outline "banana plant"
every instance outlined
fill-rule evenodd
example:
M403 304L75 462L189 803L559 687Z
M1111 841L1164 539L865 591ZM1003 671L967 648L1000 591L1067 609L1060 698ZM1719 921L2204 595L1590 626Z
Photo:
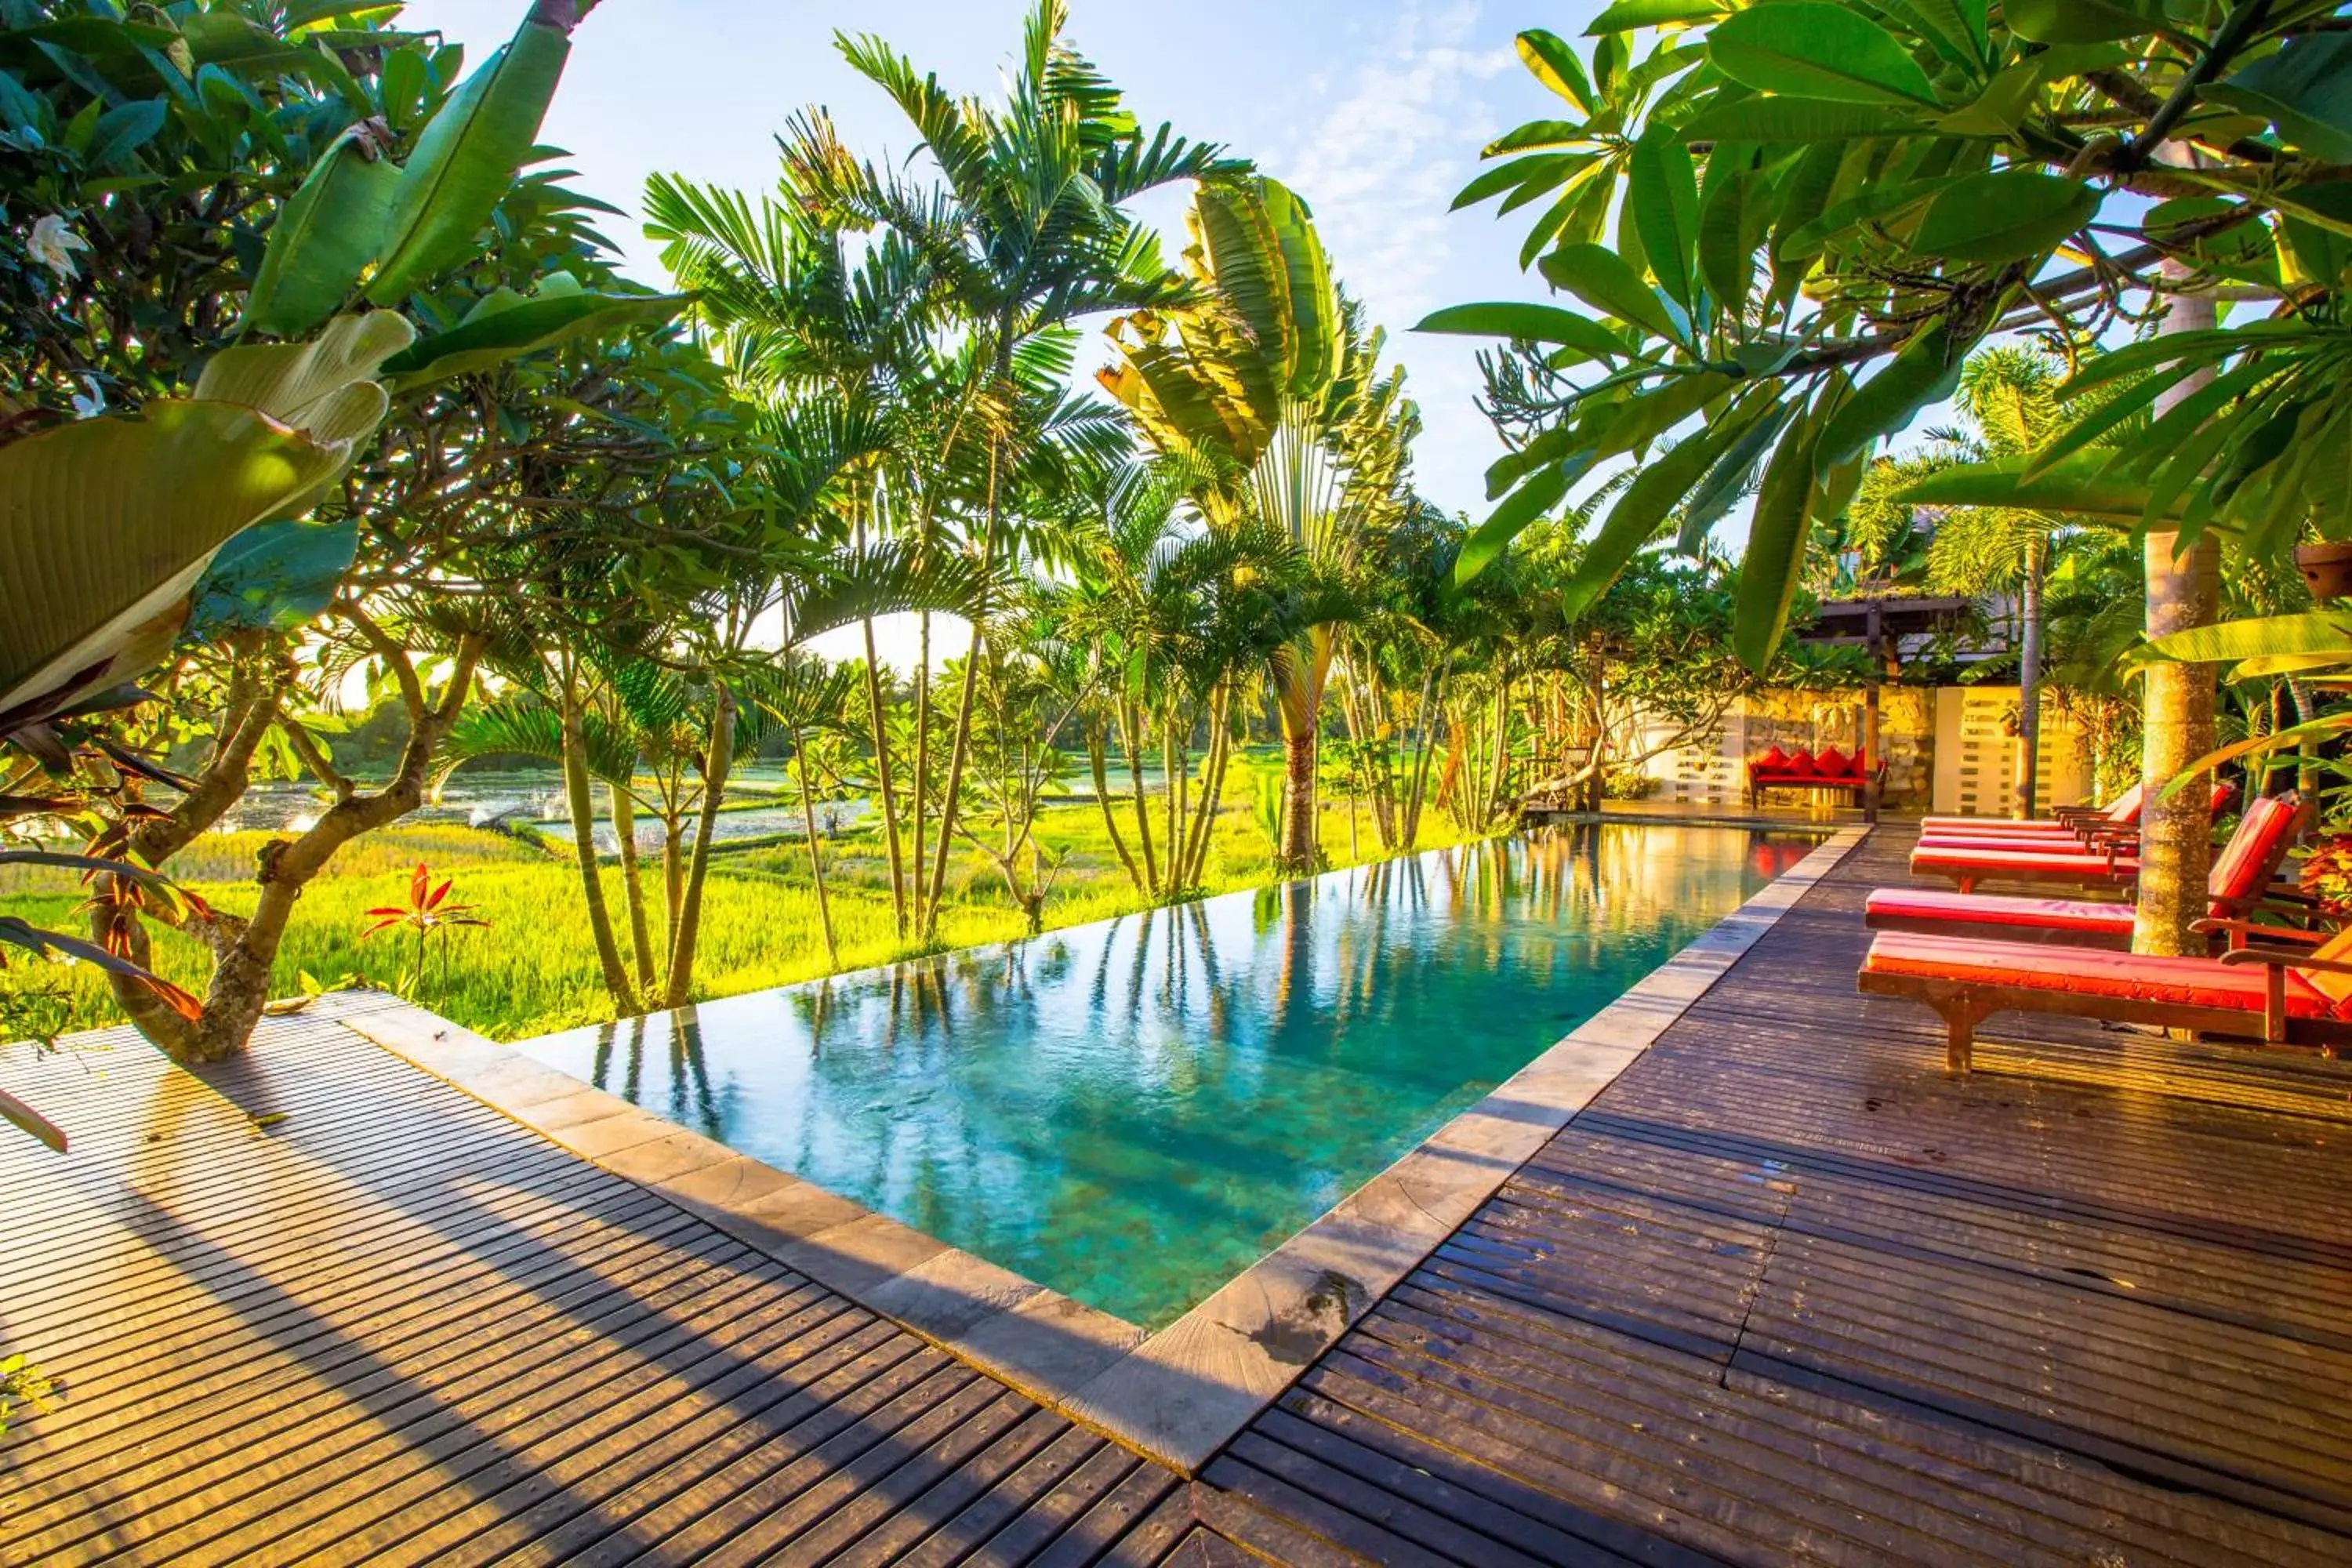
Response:
M24 732L55 754L37 727L89 695L121 686L161 658L204 601L208 626L287 618L272 584L310 603L349 531L323 537L300 528L299 515L344 472L388 413L390 397L517 356L675 313L680 299L589 292L567 272L547 277L530 298L501 289L451 329L423 339L392 310L327 318L352 304L401 305L418 288L462 261L532 152L583 4L576 0L537 0L516 36L425 122L404 163L392 163L385 123L363 120L331 145L273 223L246 303L247 330L291 338L322 328L309 343L237 345L213 357L187 398L152 398L135 417L105 416L74 422L0 446L0 735ZM264 522L274 530L241 544L215 582L202 581L224 545Z
M87 416L67 425L10 405L0 446L0 731L57 771L73 764L72 741L109 746L89 714L144 697L131 681L180 641L288 634L331 603L351 570L360 532L352 518L308 519L373 439L394 402L436 399L449 379L674 313L680 300L611 285L593 291L548 260L595 253L555 174L526 173L583 3L538 0L510 43L452 91L458 53L381 27L398 7L370 7L358 30L365 47L339 58L302 18L186 5L155 26L95 15L45 48L64 85L29 89L0 63L0 142L47 158L32 199L52 210L61 320L140 302L151 282L121 259L161 242L173 269L219 279L196 308L157 330L162 352L136 364L92 340L41 372L49 403L77 353L111 379L89 375ZM419 717L394 789L344 801L290 849L251 923L200 921L216 968L200 1021L164 1016L122 985L116 994L142 1029L184 1060L234 1052L257 1017L286 909L340 842L408 808L434 742L463 704L481 638L465 638L438 699L404 665L403 699ZM126 190L152 183L145 167L226 169L246 216L243 247L200 258L182 238L111 232L107 181L75 184L99 155L131 162ZM231 800L272 710L264 692L202 795L185 796L153 864ZM497 290L458 315L486 241L536 282ZM89 279L77 281L64 208L97 236ZM106 102L159 87L184 113ZM298 189L278 186L275 171L322 149ZM376 620L348 601L340 610L383 653ZM215 301L247 296L233 342ZM255 78L212 79L215 54ZM118 386L136 415L101 411ZM60 120L54 106L79 94L90 104ZM103 144L84 136L85 122L110 128Z
M2352 693L2352 610L2336 605L2297 614L2242 618L2153 639L2134 654L2129 664L2137 670L2166 663L2221 666L2222 679L2231 683L2282 679L2310 691L2342 697ZM2352 732L2352 710L2342 710L2211 749L2181 770L2167 785L2168 794L2179 794L2189 782L2221 766L2295 748L2306 748Z
M1401 493L1404 452L1418 426L1418 414L1402 395L1401 375L1378 374L1381 335L1362 331L1357 310L1343 300L1307 206L1277 182L1260 176L1202 183L1188 219L1193 241L1183 257L1203 302L1166 312L1136 312L1111 326L1122 363L1097 374L1104 387L1128 408L1151 446L1198 477L1191 497L1214 529L1269 526L1286 534L1329 582L1338 580L1360 540ZM1315 746L1338 637L1331 621L1310 616L1271 663L1285 736L1289 803L1279 859L1297 870L1315 863Z
M109 416L76 421L0 447L0 733L37 736L52 720L91 695L125 685L160 659L186 626L205 574L223 545L251 526L299 514L344 472L389 411L389 395L376 377L385 361L412 343L414 329L395 313L341 317L307 345L248 345L216 355L187 398L152 400L137 417Z

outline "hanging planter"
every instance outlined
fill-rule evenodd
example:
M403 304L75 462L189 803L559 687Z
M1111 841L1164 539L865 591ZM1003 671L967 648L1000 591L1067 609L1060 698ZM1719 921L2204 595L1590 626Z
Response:
M2295 563L2315 601L2326 603L2352 595L2352 542L2328 542L2299 546L2294 551Z

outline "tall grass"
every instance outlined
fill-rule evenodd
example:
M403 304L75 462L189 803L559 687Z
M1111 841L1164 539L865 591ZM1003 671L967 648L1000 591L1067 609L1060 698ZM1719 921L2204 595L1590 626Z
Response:
M457 882L452 897L475 905L490 928L453 932L445 952L437 939L413 1000L493 1038L514 1039L611 1018L614 1008L602 984L574 867L537 846L460 825L394 826L355 842L304 893L278 959L277 991L291 994L306 974L329 986L349 978L393 987L410 965L411 949L392 939L360 940L365 909L404 902L408 876L420 859ZM813 979L827 972L804 845L793 844L719 855L709 875L695 995L706 1000ZM1041 816L1040 841L1064 865L1044 914L1048 929L1088 922L1142 908L1093 805L1053 807ZM895 935L884 853L872 831L826 843L828 889L842 970L870 967L924 952ZM88 967L14 958L0 973L0 1000L47 994L48 1005L27 1011L43 1029L75 1030L120 1021L102 979ZM938 947L953 948L1014 940L1026 929L987 859L970 852L954 862ZM253 908L255 857L270 834L208 835L174 861L172 874L215 906L243 914ZM1222 811L1204 877L1210 893L1258 886L1273 879L1272 848L1244 804ZM0 870L0 893L9 912L58 930L80 931L80 895L69 873ZM208 965L194 943L165 930L156 937L156 968L182 984L201 985ZM1346 863L1347 821L1343 805L1326 808L1322 837L1337 865ZM1447 824L1425 818L1423 848L1457 841ZM656 943L662 939L659 876L645 882ZM606 868L604 890L616 916L622 906L618 868ZM1379 853L1368 825L1360 838L1368 859Z

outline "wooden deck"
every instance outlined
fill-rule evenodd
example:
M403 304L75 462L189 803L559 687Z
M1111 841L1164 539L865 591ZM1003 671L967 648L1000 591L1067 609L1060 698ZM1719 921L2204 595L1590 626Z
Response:
M2078 1030L2021 1048L1997 1019L1972 1080L1944 1079L1938 1025L1926 1012L1853 994L1864 890L1903 877L1900 836L1882 833L1779 924L1741 964L1191 1484L1129 1454L324 1020L275 1024L247 1059L197 1079L134 1044L76 1055L0 1054L9 1085L71 1126L74 1157L0 1141L0 1341L64 1376L66 1404L0 1440L0 1563L584 1562L1283 1563L2341 1563L2352 1559L2352 1069Z

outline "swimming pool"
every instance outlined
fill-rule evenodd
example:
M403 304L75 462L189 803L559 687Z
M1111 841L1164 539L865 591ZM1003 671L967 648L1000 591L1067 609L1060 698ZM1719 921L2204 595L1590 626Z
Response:
M1812 849L1813 836L1696 826L1615 824L1486 842L948 955L520 1043L514 1049L1087 1304L1149 1329L1162 1327L1422 1141Z

